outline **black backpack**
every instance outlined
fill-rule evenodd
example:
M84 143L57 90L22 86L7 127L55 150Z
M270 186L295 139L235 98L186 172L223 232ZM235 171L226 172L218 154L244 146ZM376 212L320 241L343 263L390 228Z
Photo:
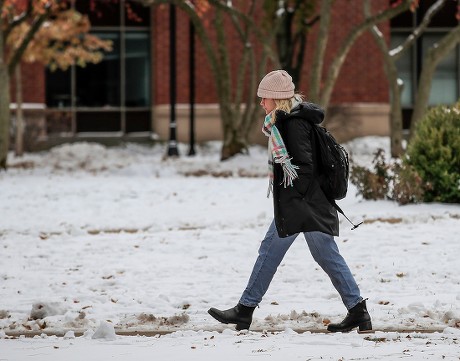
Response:
M319 170L321 175L320 186L329 202L353 225L352 231L364 222L353 224L334 200L340 200L346 197L348 187L349 169L349 159L347 151L338 143L329 131L325 128L316 124L312 124L315 136L318 155Z

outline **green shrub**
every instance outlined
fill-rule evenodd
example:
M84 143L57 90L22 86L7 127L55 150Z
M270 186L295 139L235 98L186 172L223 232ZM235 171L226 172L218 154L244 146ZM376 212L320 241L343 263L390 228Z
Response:
M418 125L413 138L409 144L405 164L412 167L418 173L425 184L425 189L423 200L429 202L434 201L439 202L460 203L460 102L451 107L441 106L431 109Z

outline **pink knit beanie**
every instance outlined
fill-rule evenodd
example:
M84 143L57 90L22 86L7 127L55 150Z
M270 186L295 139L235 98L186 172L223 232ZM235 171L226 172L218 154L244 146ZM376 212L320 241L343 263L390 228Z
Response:
M284 70L276 70L267 74L261 81L258 87L257 96L261 98L274 99L289 99L294 96L294 91L295 87L292 81L292 77Z

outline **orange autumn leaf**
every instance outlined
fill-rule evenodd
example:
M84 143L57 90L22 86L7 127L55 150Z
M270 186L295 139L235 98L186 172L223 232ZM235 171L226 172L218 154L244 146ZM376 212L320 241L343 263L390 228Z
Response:
M96 63L102 60L103 55L103 51L111 51L112 47L111 41L102 40L95 36L88 33L90 29L90 23L87 16L81 14L73 10L66 10L57 13L51 20L45 22L29 44L22 58L23 61L30 62L39 62L49 66L52 70L59 68L64 70L73 64L83 66L88 63ZM25 22L15 28L8 38L8 45L13 49L17 48L21 44L29 29L30 25Z

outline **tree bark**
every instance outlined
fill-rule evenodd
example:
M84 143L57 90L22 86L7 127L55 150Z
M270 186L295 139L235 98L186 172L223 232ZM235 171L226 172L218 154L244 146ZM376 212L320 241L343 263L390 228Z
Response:
M8 63L9 71L9 75L12 76L17 65L18 66L25 51L27 47L43 24L50 16L50 11L48 7L43 14L34 19L32 25L19 46L12 55Z
M403 128L402 119L402 113L401 96L403 85L399 83L398 76L398 71L395 62L389 54L385 41L380 32L377 33L375 28L372 32L382 53L384 62L384 68L390 87L390 131L391 153L392 157L398 158L403 154L402 139L403 141L402 132Z
M376 24L380 22L388 20L396 16L409 9L412 0L405 0L395 7L390 7L370 17L368 17L362 22L353 28L348 34L345 39L341 44L329 68L326 79L324 83L324 87L321 92L319 104L326 109L329 105L333 90L342 66L346 59L348 53L359 36Z
M394 58L391 56L385 39L377 26L373 26L371 32L382 54L384 65L384 70L389 83L390 95L390 147L391 157L398 158L403 154L402 139L403 141L402 132L403 128L402 119L401 92L402 94L403 85L398 82L398 72ZM370 16L370 0L365 0L363 9L366 17Z
M241 109L245 74L250 74L250 89L254 91L255 76L259 73L253 69L258 66L254 59L254 50L248 34L259 31L254 26L252 18L216 0L210 1L215 11L214 26L213 28L217 36L217 43L211 40L211 36L207 32L202 20L193 7L191 3L175 0L144 1L151 5L165 3L173 3L187 14L195 26L196 34L203 46L213 74L217 90L221 121L224 139L221 151L221 159L225 160L237 154L246 152L248 144L248 130L253 120L253 109L256 98L252 93L243 115ZM236 79L236 88L233 89L230 63L231 59L226 40L226 30L224 24L224 14L229 15L236 31L244 47ZM245 27L240 25L241 20ZM254 10L254 5L249 7Z
M314 0L299 0L288 2L284 1L276 2L272 0L265 0L265 4L270 3L271 7L266 9L266 15L270 20L269 26L276 25L277 29L275 42L280 68L286 70L291 76L296 87L300 84L309 31L320 18L319 14L310 19L314 14Z
M33 37L43 24L50 14L50 6L46 6L44 13L36 17L33 21L31 27L19 46L11 55L7 60L6 51L6 35L10 33L13 28L31 17L32 4L29 0L27 9L24 15L14 20L10 23L0 16L0 169L6 169L7 165L7 156L9 148L10 106L10 78L18 65L28 45ZM4 0L0 0L0 11L3 11L5 4Z
M391 94L390 101L390 147L391 157L398 158L403 155L404 151L402 144L403 140L403 120L402 113L401 96L404 85L399 83L397 70L395 64L388 64L387 76L390 83Z
M226 132L226 142L224 142L221 152L221 160L225 160L239 153L247 153L248 137L254 118L255 98L258 77L257 64L253 47L251 40L251 31L250 26L246 23L241 24L238 18L235 14L231 14L231 19L244 45L242 57L237 68L236 85L232 103L231 121L228 126L226 131L224 126L224 132ZM255 2L252 1L247 15L252 16L255 8ZM243 101L243 95L246 89L247 95ZM244 110L241 105L245 103ZM248 85L247 90L244 85Z
M241 104L231 96L231 78L229 74L227 56L223 48L225 44L223 40L225 33L219 35L219 29L221 25L217 24L215 28L220 38L217 50L213 48L212 44L201 19L195 11L192 4L186 1L174 0L142 0L147 4L173 3L188 14L196 26L197 34L203 45L212 69L217 88L224 136L224 141L221 158L226 159L239 152L237 148L244 150L248 133L242 131L250 128L242 125L240 110ZM390 7L365 20L353 28L338 51L328 71L324 88L321 88L321 81L323 73L323 61L328 41L331 9L335 0L324 0L321 4L320 28L311 73L309 97L313 101L319 102L323 107L327 107L340 70L352 45L361 34L376 23L390 19L408 9L412 0L404 0L395 7ZM245 22L263 46L263 53L272 57L273 53L270 47L279 25L275 24L268 32L263 34L251 17L220 1L210 0L209 3L215 8L232 15ZM242 32L238 31L245 45L248 39L241 36ZM247 108L255 102L251 101L246 103Z
M384 69L388 79L390 87L390 127L391 153L392 157L399 157L403 154L402 139L403 141L402 131L403 127L402 122L402 113L401 96L403 89L403 84L399 83L397 66L396 62L413 44L422 34L428 26L433 17L444 5L447 0L437 0L428 10L425 14L419 26L407 37L403 43L390 51L382 34L376 25L370 30L377 44L383 55ZM364 5L364 13L366 17L370 16L370 0L365 0Z
M25 124L23 115L23 111L22 88L21 65L19 64L16 68L15 72L16 94L16 117L15 148L15 155L19 157L23 156L24 150L24 136Z
M320 21L318 37L316 41L315 51L314 52L310 78L310 82L309 99L313 102L320 102L321 87L321 83L325 53L327 45L330 27L331 9L334 0L321 1L320 14Z
M9 134L10 112L9 106L10 104L10 87L8 70L8 66L6 62L5 45L4 33L1 29L3 28L3 22L0 16L0 170L7 168L7 157L9 146Z
M221 112L221 117L223 126L224 140L221 151L221 160L225 160L247 149L247 143L240 132L241 114L241 103L237 98L242 91L237 87L235 91L237 95L236 98L232 98L232 77L229 54L227 46L226 30L224 26L224 20L222 16L222 9L216 9L215 23L215 28L217 35L217 49L216 49L219 66L221 70L221 77L218 81L218 90L220 95L219 99ZM243 54L242 62L244 63L245 54Z

